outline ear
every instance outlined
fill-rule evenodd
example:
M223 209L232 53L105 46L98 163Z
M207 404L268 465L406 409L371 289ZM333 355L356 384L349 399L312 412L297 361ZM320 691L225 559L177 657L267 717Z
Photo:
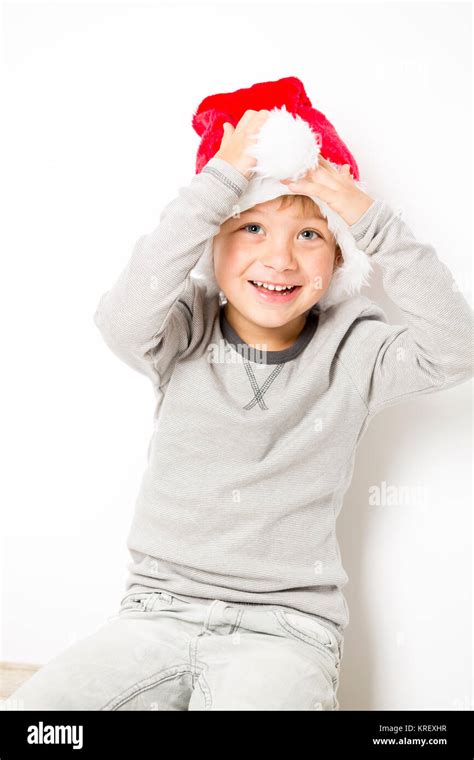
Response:
M344 263L344 261L339 245L336 245L335 254L334 264L333 271Z

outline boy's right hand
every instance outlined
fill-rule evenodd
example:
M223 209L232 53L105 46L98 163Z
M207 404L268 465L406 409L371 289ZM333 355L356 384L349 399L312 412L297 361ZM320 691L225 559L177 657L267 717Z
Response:
M259 111L251 110L246 110L234 129L234 127L226 121L223 126L224 132L220 147L215 156L226 161L239 171L248 179L250 179L253 167L256 165L256 158L246 153L246 149L255 144L256 136L261 127L268 117L269 110L264 109Z

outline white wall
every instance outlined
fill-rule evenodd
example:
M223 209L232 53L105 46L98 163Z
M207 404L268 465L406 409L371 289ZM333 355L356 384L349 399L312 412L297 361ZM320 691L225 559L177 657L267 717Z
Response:
M128 555L125 544L152 429L153 394L149 381L120 362L106 347L92 319L100 294L108 289L128 259L135 239L155 226L161 208L192 178L199 139L191 127L191 115L204 96L290 75L301 78L314 105L325 113L354 152L370 191L405 210L405 217L417 235L433 243L470 300L472 292L469 165L471 137L470 4L436 3L269 5L168 6L64 3L4 6L5 136L5 214L2 251L3 475L1 480L3 611L2 659L43 663L74 640L86 635L115 612L123 593ZM470 383L381 412L360 442L354 478L337 525L343 559L350 581L345 590L351 612L339 695L342 709L470 709L471 557ZM426 487L429 498L412 506L370 507L369 487L382 483ZM379 276L368 294L381 302L395 322L401 315L382 294Z

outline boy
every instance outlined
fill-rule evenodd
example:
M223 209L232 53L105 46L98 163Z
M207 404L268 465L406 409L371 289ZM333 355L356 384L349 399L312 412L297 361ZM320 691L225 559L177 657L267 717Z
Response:
M374 414L395 403L456 385L471 378L471 310L431 246L417 241L398 214L360 189L346 164L337 170L327 159L292 182L283 179L279 194L253 205L245 203L258 161L251 150L270 119L268 108L246 109L234 128L227 122L217 151L162 213L158 228L137 240L130 262L112 289L103 295L94 318L106 342L119 357L151 380L156 396L155 424L128 542L132 560L126 595L116 616L40 670L13 695L26 709L295 710L338 710L337 692L348 608L341 589L348 579L342 566L335 531L336 519L352 475L356 446ZM363 255L374 258L382 268L385 289L406 315L407 325L389 325L380 307L357 294L332 304L327 298L334 281L349 260L349 251L335 234L327 207L344 221ZM214 273L224 304L189 275L211 242Z

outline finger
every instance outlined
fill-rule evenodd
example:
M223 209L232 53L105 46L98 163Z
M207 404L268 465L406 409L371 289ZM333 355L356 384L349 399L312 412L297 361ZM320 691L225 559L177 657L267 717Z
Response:
M296 193L312 196L316 196L330 203L337 199L338 193L327 185L322 183L306 181L299 181L297 182L289 182L288 185L289 189Z
M299 184L307 182L312 184L316 182L334 190L339 190L339 185L333 179L333 175L324 172L318 168L314 168L306 171L305 174L297 179L287 178L284 180L279 180L284 184L295 183Z
M322 173L329 179L330 177L337 182L337 178L351 178L350 166L347 164L342 166L340 165L332 165L330 162L323 158L319 157L320 168Z
M260 118L247 125L245 132L246 138L254 141L258 141L260 134L260 132L263 127L267 117L263 118Z
M246 129L250 131L253 134L261 129L264 123L267 121L269 113L268 111L259 111L255 116L255 117L250 120L246 126Z
M338 173L340 168L340 165L334 163L325 158L320 154L318 157L318 162L326 169L330 172L334 173Z
M319 166L309 171L309 176L303 178L314 182L318 182L326 185L330 188L336 191L340 188L340 176L338 172L330 171L323 166Z
M319 155L318 160L322 169L327 171L329 176L330 175L334 177L337 176L352 179L351 168L349 164L339 165L334 165Z
M228 123L224 123L223 126L223 134L221 140L221 144L222 146L227 145L228 142L232 135L234 131L234 127L230 124Z
M349 164L344 164L346 165L342 165L339 169L340 174L346 177L350 177L351 175L351 170Z
M243 129L254 116L257 112L253 110L247 109L240 118L237 123L237 127L239 131Z
M331 162L326 159L320 154L318 156L318 164L319 164L326 169L333 172L336 171L335 167L333 166Z

